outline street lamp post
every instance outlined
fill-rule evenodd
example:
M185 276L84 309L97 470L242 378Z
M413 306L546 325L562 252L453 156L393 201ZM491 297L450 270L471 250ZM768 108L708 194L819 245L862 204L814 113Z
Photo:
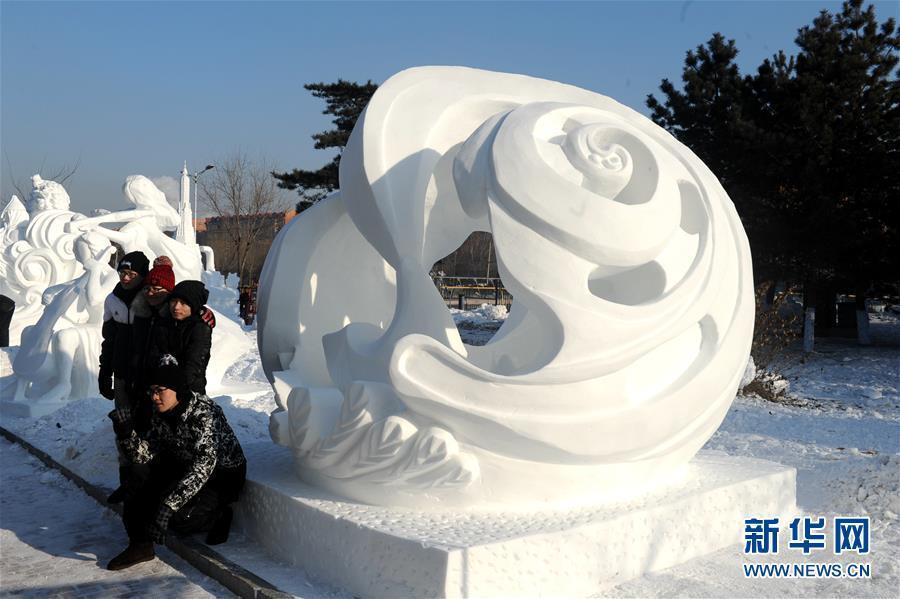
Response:
M191 177L194 185L194 206L193 217L195 220L199 218L197 212L199 189L198 184L198 180L199 176L209 170L210 170L216 167L210 164L203 169L194 173L193 173Z

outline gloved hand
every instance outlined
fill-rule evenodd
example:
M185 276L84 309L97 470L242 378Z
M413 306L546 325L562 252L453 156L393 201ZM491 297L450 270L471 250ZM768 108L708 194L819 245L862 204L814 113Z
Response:
M216 319L213 311L206 306L203 306L200 311L200 315L203 322L207 324L211 329L215 328L216 324Z
M111 371L101 368L99 374L98 380L99 392L105 398L109 400L114 400L113 375Z
M168 527L169 521L175 512L163 502L160 507L155 519L148 527L147 531L152 540L159 544L164 544Z
M117 438L122 439L130 437L134 427L132 419L131 410L127 408L119 408L111 411L108 415L112 422L115 433Z

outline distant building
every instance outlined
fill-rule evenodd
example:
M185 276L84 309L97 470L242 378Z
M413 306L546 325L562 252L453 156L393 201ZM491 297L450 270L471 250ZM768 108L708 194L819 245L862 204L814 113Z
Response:
M291 209L284 212L275 212L236 216L220 216L194 219L194 225L198 244L210 246L215 253L216 269L223 274L236 273L241 277L241 284L251 284L258 280L266 255L278 231L297 214L295 210ZM243 270L240 263L241 253L238 249L239 244L245 247Z

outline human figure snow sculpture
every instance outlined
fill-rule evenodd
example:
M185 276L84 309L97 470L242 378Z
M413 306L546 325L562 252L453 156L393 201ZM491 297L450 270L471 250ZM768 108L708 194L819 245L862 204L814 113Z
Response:
M177 212L167 201L164 194L147 177L140 175L127 176L122 192L135 207L75 221L68 226L70 231L94 230L120 245L126 253L137 251L143 252L151 262L159 255L165 255L171 258L177 280L199 279L201 271L200 249L195 245L186 245L166 235L165 230L175 230L179 221ZM126 222L118 231L100 225Z
M26 209L14 195L0 217L0 292L17 302L10 333L10 343L18 345L21 329L36 322L42 310L41 296L46 288L74 279L83 272L81 265L73 256L73 244L77 234L66 231L66 224L83 216L69 210L69 197L62 185L53 181L46 181L34 174Z
M25 328L22 333L21 346L13 361L13 371L17 378L16 401L35 399L51 402L97 395L96 368L99 358L104 299L118 281L117 273L108 264L115 250L104 236L93 233L86 233L77 237L74 243L73 254L85 271L71 282L48 288L43 295L44 309L36 325ZM73 311L81 317L73 320L66 316Z
M754 313L749 245L733 205L712 172L687 148L643 116L602 95L551 81L455 67L428 67L406 70L382 84L356 125L341 160L340 189L282 229L270 251L261 277L258 331L263 365L274 386L279 407L270 419L273 440L292 447L301 477L362 502L419 507L523 507L592 502L659 483L689 461L719 426L737 390L750 350ZM464 345L428 273L433 263L456 248L474 231L492 232L501 276L515 299L510 316L492 340L482 348Z

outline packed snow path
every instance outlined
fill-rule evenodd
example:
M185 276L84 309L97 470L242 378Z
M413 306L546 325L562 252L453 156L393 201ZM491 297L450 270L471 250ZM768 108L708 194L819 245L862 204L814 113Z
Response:
M22 448L0 438L0 570L2 574L2 596L31 597L97 597L188 598L233 596L228 590L198 572L164 548L157 548L157 559L117 572L105 570L106 563L127 545L127 539L119 517L102 507L59 473L46 467Z

